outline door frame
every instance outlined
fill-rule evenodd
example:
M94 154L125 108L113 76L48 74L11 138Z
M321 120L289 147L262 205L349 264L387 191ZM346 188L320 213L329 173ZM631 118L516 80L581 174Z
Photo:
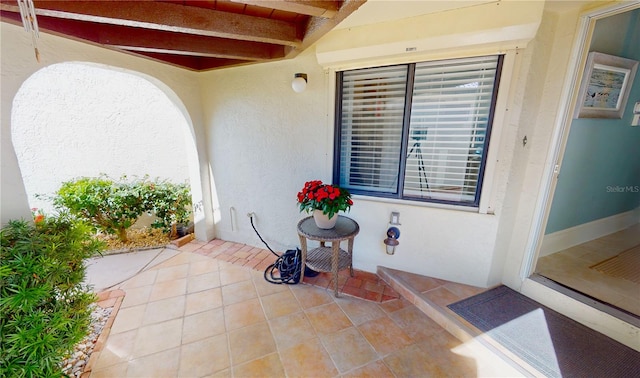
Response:
M525 295L636 350L640 350L638 339L640 328L624 321L603 311L580 295L573 295L572 290L566 289L542 280L534 280L532 277L539 254L552 203L573 118L573 113L579 94L579 86L596 22L601 19L640 8L640 0L631 2L617 3L596 9L586 11L580 14L578 25L569 60L566 79L562 88L559 108L554 125L550 148L545 163L539 195L534 210L533 218L525 249L525 253L520 268L519 277L522 283L519 291Z
M522 281L532 275L539 254L542 240L548 219L564 155L573 118L573 114L579 93L579 88L591 41L596 22L601 19L640 8L640 1L635 1L631 3L620 3L589 11L581 15L567 70L567 79L564 83L560 97L561 101L551 140L551 144L547 158L541 184L540 195L535 207L532 227L527 241L525 258L520 268L520 277Z

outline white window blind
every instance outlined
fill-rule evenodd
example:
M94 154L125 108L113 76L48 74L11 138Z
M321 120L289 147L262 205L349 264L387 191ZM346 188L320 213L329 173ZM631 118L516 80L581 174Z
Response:
M416 64L409 132L409 142L410 148L407 157L404 186L404 195L458 202L474 202L478 185L485 139L491 108L498 56L447 61Z
M501 59L498 55L346 71L339 75L339 112L337 136L337 153L336 181L353 192L390 197L478 205L494 99L496 95L496 79Z
M340 176L340 186L347 188L356 188L370 191L397 192L401 142L402 138L407 75L407 66L394 66L344 72L343 76L342 97L342 136L340 146L341 155Z

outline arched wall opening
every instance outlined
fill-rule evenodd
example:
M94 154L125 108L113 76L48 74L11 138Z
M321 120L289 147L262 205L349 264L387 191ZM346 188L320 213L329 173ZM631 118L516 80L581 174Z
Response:
M117 179L123 175L166 179L176 183L188 181L191 186L194 208L202 205L202 186L193 129L189 114L176 94L162 82L145 74L100 64L80 62L67 62L48 66L36 72L23 82L14 99L12 109L11 133L30 206L52 211L52 203L41 196L54 193L64 181L83 176L94 177L102 173ZM195 211L194 222L202 220L202 212ZM205 239L199 232L196 226L196 238Z

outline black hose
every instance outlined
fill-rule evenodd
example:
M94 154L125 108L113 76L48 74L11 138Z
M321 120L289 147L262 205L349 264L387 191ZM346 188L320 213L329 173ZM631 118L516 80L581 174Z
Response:
M261 236L254 225L253 220L253 216L251 216L250 219L251 225L255 232L259 238L268 249L268 250L276 256L278 257L282 257L275 252L274 252L266 242Z
M250 217L251 225L254 230L260 239L270 252L277 257L276 261L265 269L264 274L265 280L271 283L278 284L296 284L300 282L301 264L301 251L297 248L294 250L287 250L284 254L280 255L274 252L258 232L253 222L253 217Z

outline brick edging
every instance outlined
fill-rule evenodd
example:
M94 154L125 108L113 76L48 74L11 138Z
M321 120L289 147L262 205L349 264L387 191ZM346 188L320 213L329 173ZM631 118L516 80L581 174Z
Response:
M116 316L121 306L123 300L126 294L122 289L116 289L115 290L105 291L98 293L97 305L103 308L113 307L113 309L95 344L88 361L79 378L87 378L91 375L92 369L99 357L109 335Z

